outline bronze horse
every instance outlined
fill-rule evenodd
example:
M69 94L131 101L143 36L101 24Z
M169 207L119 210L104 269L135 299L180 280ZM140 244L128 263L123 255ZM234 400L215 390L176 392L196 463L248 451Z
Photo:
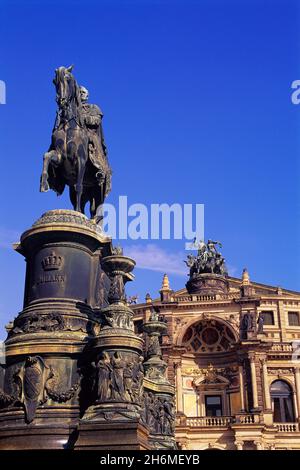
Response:
M106 196L110 190L111 171L106 156L106 148L100 137L96 135L91 141L91 136L85 122L80 92L80 88L71 72L72 67L59 67L55 72L54 84L56 89L56 99L58 106L57 118L54 126L50 148L44 155L40 187L40 192L45 192L52 188L59 196L64 192L65 184L69 186L70 199L75 210L84 213L86 203L90 202L90 213L92 218L97 219L97 210L103 203ZM99 145L93 147L93 142L99 138ZM101 157L95 158L95 152L101 153ZM89 105L100 111L95 105Z

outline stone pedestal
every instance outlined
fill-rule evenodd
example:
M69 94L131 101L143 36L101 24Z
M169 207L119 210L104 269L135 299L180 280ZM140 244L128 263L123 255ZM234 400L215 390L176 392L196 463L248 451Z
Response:
M145 367L147 378L144 378L143 340L134 333L133 313L127 303L125 293L125 283L133 279L134 260L123 256L121 248L113 248L110 240L95 223L78 212L67 210L48 211L28 230L23 234L15 249L25 257L27 263L24 302L24 308L9 327L6 342L6 359L4 379L0 389L0 449L28 450L33 449L128 449L175 448L173 403L174 391L164 375L167 365L161 358L159 338L166 325L157 319L147 324L145 328L151 338L152 346L149 350ZM153 411L157 417L155 426L147 420L149 416L148 403L157 408Z
M151 444L149 442L149 430L139 422L139 418L125 422L121 422L117 421L113 422L109 421L105 422L97 422L93 420L80 423L79 432L79 437L76 443L75 450L101 450L105 451L116 450L148 450L152 448Z
M107 305L107 290L109 286L109 280L102 270L99 261L102 256L111 255L111 240L105 236L97 225L82 214L69 210L54 210L46 213L28 230L22 236L15 249L24 256L27 263L23 311L15 318L5 342L6 352L6 361L4 387L0 394L0 449L62 448L72 446L73 435L83 406L80 399L81 381L81 355L91 340L99 330L99 321L92 310Z
M227 294L229 290L229 285L227 277L222 275L211 273L203 273L201 274L194 274L189 280L186 284L186 287L189 293L189 294L193 294L206 295L210 296L218 294Z

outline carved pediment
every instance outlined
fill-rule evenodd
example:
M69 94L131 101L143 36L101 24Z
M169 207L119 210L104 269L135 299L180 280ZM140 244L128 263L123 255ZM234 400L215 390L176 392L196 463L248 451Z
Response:
M198 377L194 379L193 384L196 388L207 385L219 385L228 386L230 385L230 381L226 378L221 375L217 372L211 364L201 377Z
M194 387L198 387L202 385L206 385L221 384L228 386L230 385L230 384L229 380L219 375L215 375L214 377L200 377L196 378L193 382Z

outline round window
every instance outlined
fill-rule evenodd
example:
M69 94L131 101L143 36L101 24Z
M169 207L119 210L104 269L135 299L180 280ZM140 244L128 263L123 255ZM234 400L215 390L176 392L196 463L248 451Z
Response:
M204 329L202 333L202 340L208 345L212 345L216 343L219 339L219 334L217 330L213 328L209 327L208 327Z

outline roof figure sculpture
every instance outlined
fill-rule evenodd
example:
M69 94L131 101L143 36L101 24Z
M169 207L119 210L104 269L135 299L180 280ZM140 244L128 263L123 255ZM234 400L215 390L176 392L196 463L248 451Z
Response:
M228 275L227 269L224 258L221 253L217 250L217 246L222 247L220 242L209 239L207 242L201 241L196 244L197 250L197 256L191 254L187 255L187 260L184 261L190 269L190 278L196 277L197 275L207 273L218 274L224 276Z

